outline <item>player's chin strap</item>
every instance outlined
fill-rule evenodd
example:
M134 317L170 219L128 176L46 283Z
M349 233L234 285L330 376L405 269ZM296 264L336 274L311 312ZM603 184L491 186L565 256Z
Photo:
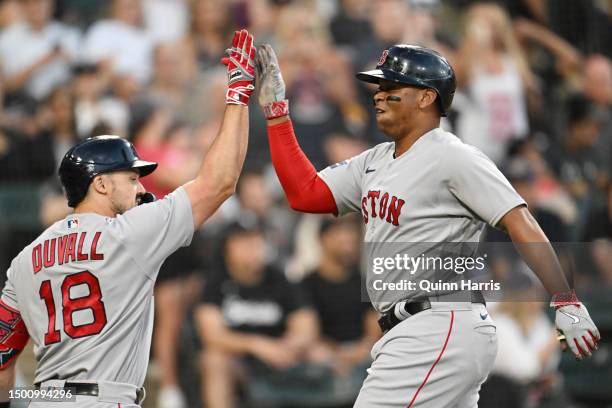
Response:
M157 200L156 196L152 193L150 192L146 192L137 196L137 201L138 205L140 205L153 202Z

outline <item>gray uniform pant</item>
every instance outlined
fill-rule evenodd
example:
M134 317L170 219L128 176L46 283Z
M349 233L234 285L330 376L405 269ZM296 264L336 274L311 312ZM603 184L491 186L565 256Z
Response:
M76 401L52 402L47 401L35 402L30 402L29 408L140 408L140 404L136 404L136 394L138 389L135 385L105 381L98 381L99 396L76 396ZM40 388L53 387L64 388L64 381L58 380L44 381Z
M492 368L497 351L497 339L496 328L484 305L464 302L432 302L432 308L414 315L403 321L389 331L373 346L372 353L373 362L355 403L354 408L477 408L479 389Z

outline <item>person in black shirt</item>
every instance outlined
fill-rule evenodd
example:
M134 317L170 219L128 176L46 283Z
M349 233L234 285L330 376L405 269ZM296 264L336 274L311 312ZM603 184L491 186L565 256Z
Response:
M319 337L310 350L310 362L331 366L335 375L329 380L349 384L345 387L336 387L344 393L332 393L329 398L339 402L344 398L351 401L356 397L369 365L371 347L381 334L377 324L377 315L370 305L366 294L362 298L361 279L357 265L359 257L360 233L359 225L353 217L346 217L339 219L325 219L322 223L320 231L321 259L318 267L302 281L304 290L317 314L319 325Z
M198 330L204 344L203 365L203 396L206 406L218 408L235 406L234 402L235 364L238 357L247 357L240 360L247 369L264 366L276 370L287 370L303 360L305 350L312 342L316 334L316 322L314 314L306 305L297 287L289 283L282 273L267 266L265 259L265 243L261 230L255 227L248 228L235 223L226 231L223 249L223 268L212 274L205 284L200 306L196 312Z

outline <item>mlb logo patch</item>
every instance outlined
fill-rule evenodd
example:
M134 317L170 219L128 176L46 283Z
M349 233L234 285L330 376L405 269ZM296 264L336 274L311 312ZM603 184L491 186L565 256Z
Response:
M79 224L79 220L77 219L70 219L68 220L67 221L67 225L69 229L74 229L78 228Z

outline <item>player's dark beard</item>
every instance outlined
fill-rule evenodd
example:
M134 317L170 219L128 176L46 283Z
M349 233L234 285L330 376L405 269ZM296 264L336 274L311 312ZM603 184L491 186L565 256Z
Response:
M121 215L127 211L127 209L122 205L113 201L111 201L111 208L114 214L115 213L117 215Z
M115 215L121 215L125 213L129 208L128 208L117 200L115 200L114 194L117 190L116 189L116 185L112 178L109 178L110 183L113 189L111 194L109 198L110 199L111 209ZM134 200L136 203L136 198Z

